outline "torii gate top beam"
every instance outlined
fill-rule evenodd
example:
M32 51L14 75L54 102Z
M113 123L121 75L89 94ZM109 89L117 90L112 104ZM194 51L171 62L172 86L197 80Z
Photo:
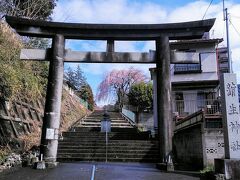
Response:
M170 40L176 40L193 39L202 38L204 32L208 32L214 24L215 19L210 19L198 21L186 22L179 23L157 24L95 24L73 23L51 22L37 20L33 20L21 18L16 17L6 16L6 21L21 35L39 37L52 38L57 34L61 34L67 39L75 39L98 40L155 40L161 36L168 36Z

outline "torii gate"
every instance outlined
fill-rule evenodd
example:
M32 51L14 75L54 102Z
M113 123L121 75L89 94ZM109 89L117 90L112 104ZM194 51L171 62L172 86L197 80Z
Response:
M165 163L172 149L172 129L171 106L170 60L170 55L172 56L171 63L197 63L199 59L189 60L189 58L181 59L176 58L179 54L172 52L170 54L169 40L174 40L197 39L201 38L205 32L209 32L216 19L211 19L198 21L178 23L160 24L91 24L67 23L40 21L6 16L6 20L10 26L16 30L20 35L47 38L52 38L52 48L47 50L22 50L21 59L38 60L50 60L47 92L41 139L41 152L46 162L51 165L55 165L56 161L58 142L58 131L60 123L60 115L63 75L63 66L64 62L105 63L156 63L157 85L157 108L159 143L159 150L160 156L159 163ZM124 41L129 40L139 41L137 40L154 40L156 45L156 53L146 53L114 52L114 40ZM65 50L65 39L105 40L107 40L107 52L78 52ZM54 138L46 138L47 130L53 130L55 135ZM196 54L187 54L187 56L196 56Z

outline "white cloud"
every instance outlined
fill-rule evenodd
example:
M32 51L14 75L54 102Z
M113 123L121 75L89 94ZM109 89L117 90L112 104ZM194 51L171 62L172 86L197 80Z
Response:
M70 0L68 1L59 1L58 5L54 11L54 20L59 21L77 22L98 23L155 23L165 19L166 15L166 11L159 5L147 2L143 2L139 3L134 1L120 0L115 1L109 0L103 0L105 1L99 0L90 1L82 0Z
M90 64L82 64L81 67L85 73L90 73L96 75L104 75L109 72L113 69L119 70L124 69L126 69L132 67L136 68L142 71L147 75L149 76L149 68L154 67L156 66L153 64L144 64L146 65L138 64L117 64L119 63L111 64L106 63L103 65L104 64L92 63ZM73 68L77 66L73 64L74 65L71 65Z
M91 40L67 40L66 43L66 48L69 49L73 50L90 51L106 51L106 41L101 41L97 40L99 41Z
M172 9L171 8L167 9L156 3L144 1L139 2L127 0L93 0L95 1L87 0L67 0L63 1L59 1L54 13L53 19L56 21L75 22L82 23L154 23L163 23L189 21L201 20L209 4L209 1L205 0L194 1L183 6ZM223 20L222 3L221 1L210 6L205 18L217 18L215 24L210 33L213 38L225 38L226 33L225 30L225 24ZM240 36L233 28L230 24L230 39L232 50L232 56L234 68L240 77L240 70L234 65L239 65L240 57L240 53L239 44ZM238 19L233 17L238 15L240 11L240 3L235 3L232 1L226 1L226 6L229 10L231 21L238 31L240 31L240 24ZM84 71L91 73L99 74L103 72L109 71L112 67L117 68L124 68L126 65L119 64L115 64L111 67L106 65L96 64L84 66ZM94 46L91 42L78 43L82 50L93 50L93 49L101 51L105 50L106 46L106 42L96 42ZM138 51L139 48L136 42L116 42L116 49L119 51ZM145 43L140 49L147 52L150 49L155 49L155 44L151 41ZM75 47L73 44L69 46Z

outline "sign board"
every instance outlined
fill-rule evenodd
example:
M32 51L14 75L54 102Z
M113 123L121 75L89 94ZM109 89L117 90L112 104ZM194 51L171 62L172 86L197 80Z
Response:
M237 87L236 74L229 73L225 73L222 75L221 82L221 88L222 110L223 115L224 131L224 136L225 154L225 158L236 159L240 159L240 115L239 106L238 91Z
M54 129L50 128L47 128L46 131L46 139L51 140L55 139L55 138L54 135L55 137L54 133L55 135Z
M101 132L111 132L111 121L107 120L102 120L101 123Z

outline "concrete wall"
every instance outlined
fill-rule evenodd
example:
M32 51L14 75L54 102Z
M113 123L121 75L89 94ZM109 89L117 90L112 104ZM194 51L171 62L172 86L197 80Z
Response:
M154 129L154 117L153 113L149 113L143 112L139 114L139 120L138 127L143 129L145 131L153 131Z
M210 129L204 129L204 133L203 144L205 156L204 163L205 166L209 166L214 165L214 160L215 158L218 159L224 158L224 144L223 129L212 129L208 128Z
M195 125L193 127L179 131L174 133L173 142L174 160L176 164L176 168L177 168L184 170L197 170L202 169L204 164L203 159L202 137L201 130L201 125Z
M182 169L193 170L200 170L208 166L214 166L214 158L224 158L224 145L223 130L221 129L210 128L206 129L205 127L202 131L202 123L197 125L180 130L174 133L173 143L175 159L178 168Z
M152 132L157 129L154 128L154 116L153 112L142 112L138 114L138 124L136 124L139 129L143 131L152 131ZM136 123L136 120L137 116L136 112L134 112L130 110L128 110L124 108L122 108L122 114L127 117L133 122Z

